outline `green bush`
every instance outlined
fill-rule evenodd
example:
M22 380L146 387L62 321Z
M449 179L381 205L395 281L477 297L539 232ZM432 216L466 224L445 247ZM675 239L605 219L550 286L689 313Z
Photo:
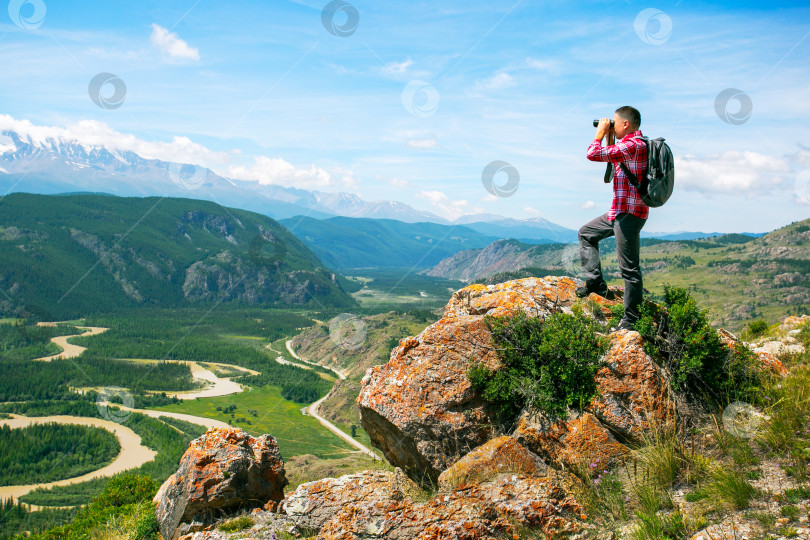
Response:
M91 505L95 505L99 507L105 507L122 506L128 504L137 503L146 500L150 500L156 493L159 486L155 480L148 476L133 474L122 474L111 478L102 494L94 499Z
M488 401L499 406L507 421L513 421L524 407L532 408L543 412L554 418L566 417L569 406L582 406L590 402L597 392L594 376L602 364L600 359L607 350L607 338L597 334L599 330L595 323L580 312L571 315L563 313L554 314L544 320L520 312L512 317L486 318L503 367L492 373L484 364L472 362L467 375L473 386Z
M70 524L52 529L34 538L42 540L82 540L101 537L103 532L116 531L120 528L115 525L124 523L124 529L136 533L128 537L137 540L152 540L157 538L158 526L154 513L154 506L152 500L159 486L152 478L142 475L125 473L114 477L109 481L104 491L87 506L81 509Z
M746 330L747 330L747 335L753 338L760 337L767 331L768 327L768 323L763 319L757 319L748 323Z
M652 357L663 361L671 376L672 389L694 396L709 398L720 406L736 400L753 400L756 388L760 386L762 374L755 355L741 343L731 349L723 343L715 329L710 325L705 311L699 309L687 290L665 286L664 305L647 302L640 308L641 316L635 327L644 339L645 350Z

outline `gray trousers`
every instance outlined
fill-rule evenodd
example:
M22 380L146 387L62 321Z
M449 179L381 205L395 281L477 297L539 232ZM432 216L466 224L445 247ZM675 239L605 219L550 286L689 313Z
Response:
M630 323L636 322L639 317L638 308L642 301L643 287L639 256L640 242L640 232L647 221L628 213L623 213L618 215L614 221L608 221L603 214L582 226L579 231L580 257L585 280L590 289L599 289L605 282L602 273L598 246L598 242L615 234L619 269L625 284L624 295L625 320Z

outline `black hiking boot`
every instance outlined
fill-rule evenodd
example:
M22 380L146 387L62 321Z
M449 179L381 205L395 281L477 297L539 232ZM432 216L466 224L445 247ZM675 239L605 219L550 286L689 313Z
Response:
M591 286L587 284L577 287L575 291L577 297L582 298L587 297L589 294L594 293L607 299L612 299L613 295L609 289L606 283L602 282L599 286Z

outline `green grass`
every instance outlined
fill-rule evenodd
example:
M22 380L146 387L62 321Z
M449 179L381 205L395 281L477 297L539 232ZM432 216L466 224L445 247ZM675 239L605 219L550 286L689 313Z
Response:
M215 398L203 398L157 408L162 411L183 413L220 420L243 429L254 436L269 434L277 439L284 460L296 455L311 454L324 458L345 456L353 448L323 427L317 420L309 416L303 416L299 410L304 406L283 399L277 387L263 387L233 395ZM228 414L216 410L217 405L223 409L231 405L236 405L233 418ZM250 425L243 423L234 423L234 418L245 418L251 421ZM256 418L247 412L249 408L258 411Z
M243 515L223 522L218 528L219 530L227 533L241 531L251 527L255 524L255 520L251 516Z
M766 393L766 401L774 404L765 410L769 417L763 424L763 428L758 437L763 446L775 454L784 456L790 464L785 469L788 474L801 481L806 481L810 476L810 451L805 450L810 446L810 397L810 365L801 365L793 368L788 376L771 386ZM810 353L805 352L803 356L808 357Z
M711 479L706 486L709 492L713 495L715 500L720 501L738 510L746 508L751 500L756 494L756 490L750 483L746 477L744 471L734 467L724 468L720 467L711 473Z

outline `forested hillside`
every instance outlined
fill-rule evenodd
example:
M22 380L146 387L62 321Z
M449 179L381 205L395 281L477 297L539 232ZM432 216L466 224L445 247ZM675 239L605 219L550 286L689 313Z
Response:
M54 196L11 194L0 200L0 288L6 293L0 297L0 313L54 320L141 306L177 307L226 301L254 305L292 305L349 306L355 303L341 288L338 277L325 267L315 255L276 221L256 213L226 208L211 202L168 198L124 198L102 195L74 195Z

